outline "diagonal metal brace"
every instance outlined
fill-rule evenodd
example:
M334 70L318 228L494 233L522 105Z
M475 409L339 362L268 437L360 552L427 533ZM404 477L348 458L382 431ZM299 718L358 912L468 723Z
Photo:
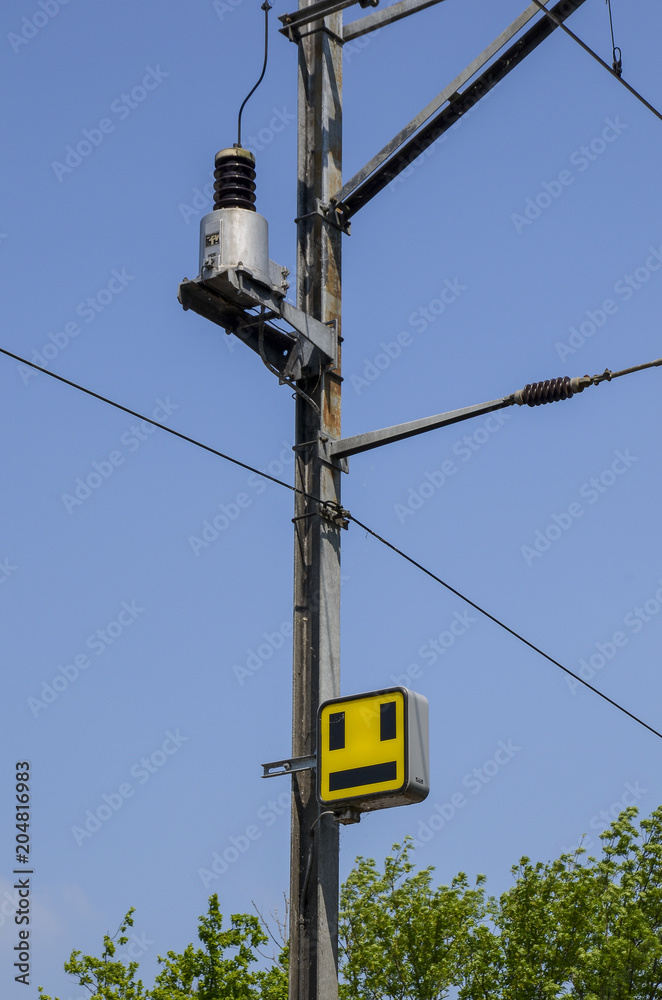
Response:
M420 155L520 63L565 20L586 1L584 0L561 0L518 40L496 59L476 80L460 92L458 84L467 83L529 19L541 12L536 0L466 69L360 171L332 196L331 202L347 221ZM550 20L549 15L554 15L554 20Z
M376 29L396 22L406 17L423 10L442 1L440 0L399 0L387 7L360 19L351 22L343 26L343 43L364 35Z
M432 430L476 416L483 415L511 405L515 402L514 394L484 403L419 419L342 439L329 442L328 449L329 458L333 462L387 444L396 442L412 436Z
M237 268L226 271L227 278L237 291L251 297L256 305L264 306L282 319L321 352L328 364L337 365L337 339L332 328L308 315L281 297L277 296L251 278L250 272Z
M321 438L323 459L347 471L347 465L340 467L340 462L347 462L348 457L391 443L514 405L532 407L571 398L590 386L655 367L662 367L662 357L651 361L614 372L609 369L600 374L571 378L566 376L528 384L522 389L503 397L482 403L341 439Z

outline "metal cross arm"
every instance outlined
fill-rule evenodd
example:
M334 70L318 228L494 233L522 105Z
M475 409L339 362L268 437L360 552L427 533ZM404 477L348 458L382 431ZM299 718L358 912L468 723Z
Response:
M318 0L318 1L302 8L292 13L282 15L278 18L285 26L279 31L295 42L298 29L314 21L322 19L331 14L342 10L357 3L362 7L377 6L380 0Z
M527 405L532 407L570 398L590 386L652 367L662 366L662 357L651 362L614 372L607 369L602 374L571 378L567 376L526 385L523 389L504 397L476 405L431 416L326 443L325 450L331 461L337 462L350 456L432 430L513 405Z
M376 29L395 22L411 14L416 13L438 3L443 0L400 0L400 1L360 19L349 23L343 27L343 41L347 42L366 34Z
M556 20L544 15L460 94L460 89L514 37L528 21L541 12L538 3L533 3L489 46L351 179L330 198L331 204L345 222L377 194L504 78L556 29L558 25L583 4L586 0L560 0L552 10Z
M515 397L511 396L484 403L419 419L342 439L328 444L327 449L330 458L336 461L383 445L388 444L476 416L491 412L513 404Z

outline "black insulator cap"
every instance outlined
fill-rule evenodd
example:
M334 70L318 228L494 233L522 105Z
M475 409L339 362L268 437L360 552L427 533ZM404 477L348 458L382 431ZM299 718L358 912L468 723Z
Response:
M222 208L237 207L251 211L255 211L255 175L255 159L253 154L248 150L238 147L220 150L215 156L214 210Z

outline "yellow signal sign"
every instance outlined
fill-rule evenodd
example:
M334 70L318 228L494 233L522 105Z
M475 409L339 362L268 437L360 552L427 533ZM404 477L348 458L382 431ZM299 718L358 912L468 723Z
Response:
M318 719L318 741L317 764L318 798L321 804L332 807L345 805L364 810L378 809L423 800L429 792L428 757L428 699L405 688L398 687L328 701L320 707Z

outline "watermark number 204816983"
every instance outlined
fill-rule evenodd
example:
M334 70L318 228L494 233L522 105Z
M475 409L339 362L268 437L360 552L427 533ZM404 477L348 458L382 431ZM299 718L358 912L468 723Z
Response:
M14 947L16 960L13 964L16 970L15 981L26 985L30 985L30 893L33 870L31 859L30 816L30 762L20 760L16 763L15 778L16 833L15 844L15 868L12 873L16 876L14 887L16 891L16 908L14 916L18 939Z

